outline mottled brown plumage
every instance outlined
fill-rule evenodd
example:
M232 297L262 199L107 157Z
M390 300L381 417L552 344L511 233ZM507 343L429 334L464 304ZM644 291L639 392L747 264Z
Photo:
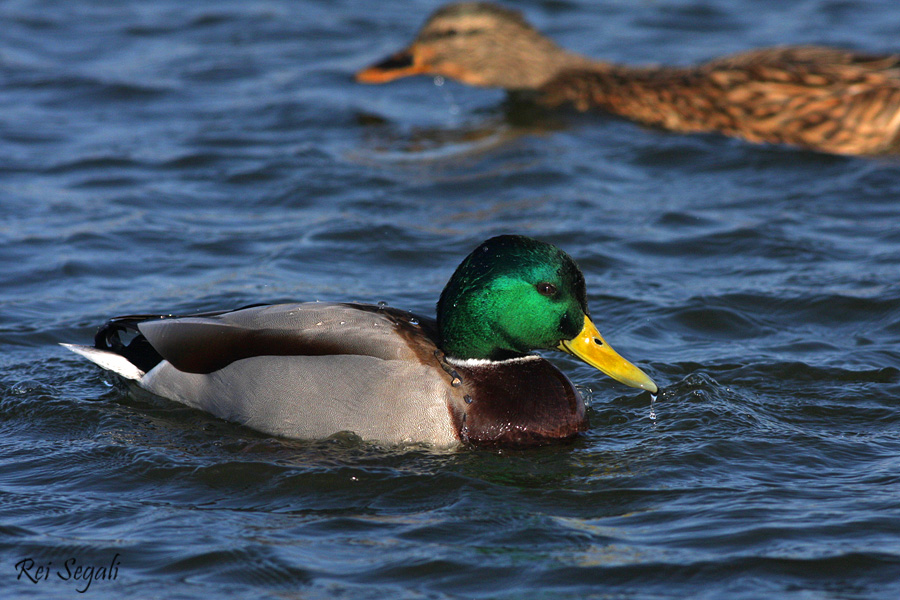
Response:
M900 55L872 55L826 47L790 46L754 50L689 67L631 67L592 60L563 50L526 23L519 13L487 3L451 4L432 14L410 47L357 74L359 82L380 83L415 74L444 75L472 85L536 92L537 102L552 107L570 105L579 110L602 110L646 124L680 132L718 132L756 142L787 144L831 153L868 155L897 152L900 123Z

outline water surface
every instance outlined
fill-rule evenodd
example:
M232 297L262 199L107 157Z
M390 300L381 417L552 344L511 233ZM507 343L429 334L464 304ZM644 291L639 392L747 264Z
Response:
M54 575L68 559L99 567L120 556L115 580L94 581L87 593L96 598L709 598L882 599L900 594L900 208L900 163L752 145L719 137L666 134L610 118L539 113L504 101L503 93L421 78L376 88L353 84L352 72L406 43L436 2L62 2L9 1L0 6L0 566L3 597L73 597L85 584ZM111 315L160 311L188 312L287 300L378 300L429 315L454 266L481 240L499 233L523 233L557 244L577 259L585 273L593 318L609 341L664 386L650 419L650 395L621 386L562 354L547 355L590 395L591 430L571 445L533 450L436 453L423 448L377 448L347 436L317 443L277 440L130 389L55 344L89 342L97 326ZM518 2L530 20L569 48L619 61L687 63L760 45L825 42L870 51L899 51L900 4L883 0L589 2ZM16 562L29 557L55 571L47 581L17 580Z

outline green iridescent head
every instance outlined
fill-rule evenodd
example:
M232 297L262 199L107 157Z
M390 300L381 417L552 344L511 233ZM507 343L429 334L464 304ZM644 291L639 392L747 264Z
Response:
M447 355L457 359L501 360L518 357L538 349L559 349L574 355L623 383L655 392L657 387L648 377L613 351L598 332L589 318L584 277L577 265L566 253L552 245L519 235L503 235L486 240L461 263L442 292L437 308L440 347Z
M461 263L444 289L436 309L442 349L453 357L499 360L523 355L532 350L555 348L562 339L570 339L580 331L587 313L584 278L574 261L555 246L522 236L505 235L492 238L484 242Z

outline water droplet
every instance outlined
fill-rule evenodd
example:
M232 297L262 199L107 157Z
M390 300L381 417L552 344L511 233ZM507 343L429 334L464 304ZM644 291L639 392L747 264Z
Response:
M440 89L442 95L449 106L448 112L452 115L457 115L460 113L460 109L453 97L450 90L446 87L444 87L445 79L443 76L438 75L433 78L434 85Z
M473 402L473 398L469 395L465 395L464 398L464 399L467 404L471 404Z
M377 304L377 305L379 309L383 309L387 307L388 306L387 302L381 301L380 300Z
M418 325L419 323L418 319L414 318L410 318L409 321L410 324L414 325Z
M322 323L321 321L316 323L316 326L321 326L323 325L323 321Z
M452 387L459 387L462 383L461 379L458 377L454 377L451 382Z
M345 321L340 321L340 325L344 325L345 323Z
M649 417L651 421L655 423L657 419L657 416L654 409L654 404L657 398L657 394L651 394L650 397L651 397L650 412Z
M576 385L576 390L580 395L585 406L586 407L590 407L592 404L593 392L592 388L586 386Z

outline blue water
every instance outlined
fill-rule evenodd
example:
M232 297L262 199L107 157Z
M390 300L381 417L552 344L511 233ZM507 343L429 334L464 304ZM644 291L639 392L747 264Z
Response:
M0 587L3 598L78 598L87 581L61 578L65 565L107 569L84 598L518 598L887 599L900 594L900 163L756 146L720 137L665 134L606 117L542 114L506 103L502 93L420 78L374 87L354 84L352 72L404 45L437 2L80 2L14 0L0 4ZM591 429L572 445L524 451L383 449L346 437L314 443L274 439L128 388L56 344L89 342L97 326L112 315L161 311L187 312L291 300L381 301L428 315L454 266L482 240L499 233L523 233L557 244L574 257L585 272L593 318L612 345L664 386L651 421L650 395L618 385L561 353L547 354L590 396ZM568 48L618 61L684 64L758 45L827 42L869 51L899 51L900 4L886 0L662 0L655 2L518 2L529 19ZM49 568L47 580L27 581L14 565L28 558Z

